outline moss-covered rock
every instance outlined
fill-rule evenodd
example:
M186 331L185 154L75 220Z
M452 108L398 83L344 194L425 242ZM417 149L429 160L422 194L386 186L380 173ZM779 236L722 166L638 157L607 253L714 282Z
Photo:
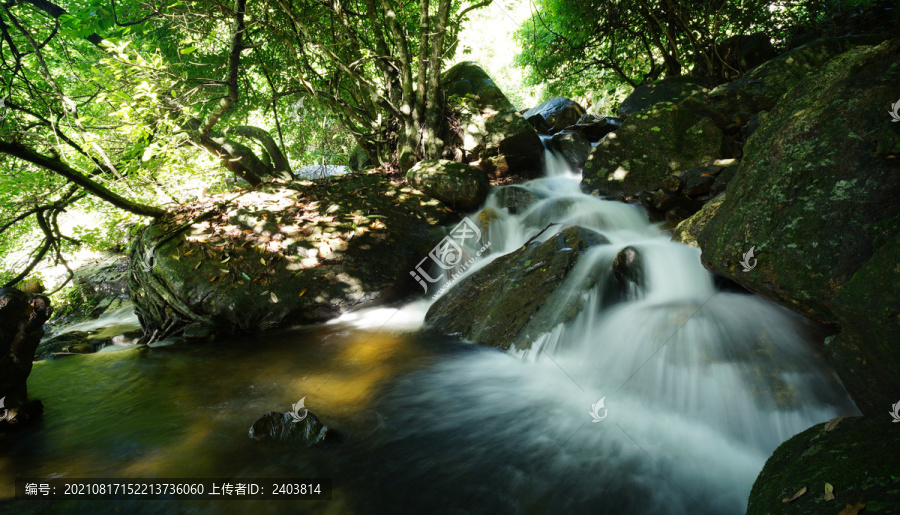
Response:
M738 80L719 86L711 91L708 96L716 106L730 117L742 112L751 114L772 109L783 95L808 77L816 75L827 62L856 45L863 45L872 42L872 38L856 36L852 37L823 38L812 41L774 59L770 60L751 70Z
M766 463L753 486L748 501L747 515L790 514L807 515L854 513L858 511L843 511L848 506L865 505L864 513L893 513L900 504L900 469L898 463L900 440L900 427L891 423L891 417L886 413L871 417L853 417L841 419L829 432L825 430L828 423L818 424L794 436L779 446ZM833 499L825 500L826 482L832 486ZM805 488L806 492L790 502L784 502Z
M695 214L679 223L672 231L672 240L688 245L698 247L697 238L705 226L720 208L726 197L726 193L722 193L717 196L703 205L703 207Z
M627 117L646 109L658 103L665 102L677 103L688 96L704 93L708 90L709 82L702 78L687 76L663 78L654 83L638 86L622 103L618 111L619 116Z
M564 288L559 288L586 250L593 245L609 243L604 237L593 231L578 227L570 227L541 243L535 242L497 259L484 268L468 276L455 285L431 306L425 320L427 327L443 334L457 336L484 345L506 349L514 343L521 348L526 348L532 339L578 313L581 289L575 294ZM579 285L586 289L592 287L599 274L591 274L590 279Z
M474 210L485 201L490 183L486 173L482 170L473 167L466 164L447 160L427 160L417 163L407 174L407 180L410 185L420 190L426 194L454 208L465 210Z
M543 148L538 135L530 123L518 112L492 80L476 63L462 62L449 69L442 78L443 88L450 113L449 124L444 131L444 139L447 144L445 156L470 164L487 172L491 178L515 177L532 178L540 175L543 164Z
M591 152L584 166L582 188L589 193L596 190L601 194L623 193L633 195L641 191L654 191L663 187L663 182L670 176L677 176L684 170L713 164L717 159L730 157L722 131L712 120L700 117L672 103L663 102L626 119L620 129L604 137Z
M900 176L897 158L900 153L900 125L891 123L886 110L896 99L896 85L900 80L900 40L892 40L875 47L857 47L830 61L819 74L785 94L747 143L739 174L727 185L727 197L698 237L705 267L811 318L854 329L833 342L832 358L848 389L864 413L870 412L869 400L898 395L886 369L866 357L879 357L888 367L899 362L896 335L896 295L885 290L883 279L874 279L876 273L888 274L897 255L889 252L868 264L900 230ZM758 265L750 272L743 272L739 261L754 246ZM836 299L857 273L863 274L840 302ZM850 306L858 301L873 311ZM873 325L863 332L861 324ZM851 356L858 352L858 364Z
M206 338L217 334L248 333L294 324L329 319L353 308L397 299L417 288L409 273L441 237L435 226L450 221L450 211L442 204L411 189L396 186L377 174L335 177L329 185L307 183L294 188L273 186L263 190L215 196L200 204L188 205L141 230L131 250L130 284L134 306L149 341L180 334Z

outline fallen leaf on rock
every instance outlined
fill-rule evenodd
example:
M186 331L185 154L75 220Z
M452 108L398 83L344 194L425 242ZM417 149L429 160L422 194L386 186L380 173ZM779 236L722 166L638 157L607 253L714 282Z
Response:
M836 427L841 420L846 417L837 417L828 421L825 425L824 430L825 432L829 432L836 428Z
M785 497L783 500L783 503L789 503L794 501L803 495L807 492L807 488L808 487L804 486L796 493L791 497L789 498Z
M825 482L825 489L824 500L827 501L833 500L835 498L833 492L833 486L829 483Z
M857 515L861 510L865 508L865 504L861 502L857 502L855 505L851 506L850 504L846 504L845 507L838 515Z

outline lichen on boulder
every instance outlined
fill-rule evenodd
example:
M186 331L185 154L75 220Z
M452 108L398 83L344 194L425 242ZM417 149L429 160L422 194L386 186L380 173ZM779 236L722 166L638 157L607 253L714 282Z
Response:
M407 180L410 185L422 191L427 195L440 201L451 207L463 210L474 210L485 201L490 183L487 175L484 171L462 163L446 160L425 160L418 163L407 172Z

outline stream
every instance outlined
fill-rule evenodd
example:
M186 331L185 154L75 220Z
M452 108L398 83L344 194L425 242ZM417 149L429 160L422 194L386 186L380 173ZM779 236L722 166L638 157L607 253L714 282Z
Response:
M238 513L378 514L383 513L494 514L613 513L743 513L754 480L772 451L785 439L817 423L858 411L822 356L815 335L805 320L758 296L719 290L700 262L700 250L673 242L636 207L585 195L561 158L548 151L546 176L521 185L542 200L515 215L500 207L494 188L485 206L499 213L489 229L491 252L475 262L465 274L474 273L496 257L519 247L551 222L562 224L536 238L544 241L569 224L600 231L611 243L590 248L560 288L582 297L583 310L526 348L501 351L420 332L431 299L419 300L398 308L374 308L351 313L327 323L206 344L136 347L36 362L29 383L29 397L44 401L44 420L29 430L0 437L0 512ZM12 501L14 477L213 478L332 477L335 490L331 501L55 501ZM309 449L254 442L247 437L250 424L267 411L287 411L303 396L307 407L341 437ZM640 251L647 287L628 301L606 304L608 280L585 292L577 287L588 274L610 274L613 257L626 245Z

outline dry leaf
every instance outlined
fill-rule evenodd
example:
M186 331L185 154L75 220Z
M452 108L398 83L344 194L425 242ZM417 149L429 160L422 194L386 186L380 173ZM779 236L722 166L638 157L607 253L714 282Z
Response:
M836 427L841 420L846 417L837 417L828 421L825 425L824 430L825 432L829 432L836 428Z
M824 500L827 501L833 500L835 497L833 493L833 486L829 483L825 482L825 489Z
M279 301L277 297L274 293L275 292L270 292L270 299L272 303L278 303Z
M794 501L803 495L807 492L807 488L808 487L804 486L796 493L792 496L793 497L787 498L787 497L783 499L783 503L789 503Z
M306 293L307 289L304 288L299 294L299 297L301 297Z
M231 256L228 256L223 260L220 262L223 263L223 264L228 262L231 258Z
M865 504L861 502L857 502L856 505L852 506L850 504L846 504L845 507L838 515L857 515L861 510L865 508Z

